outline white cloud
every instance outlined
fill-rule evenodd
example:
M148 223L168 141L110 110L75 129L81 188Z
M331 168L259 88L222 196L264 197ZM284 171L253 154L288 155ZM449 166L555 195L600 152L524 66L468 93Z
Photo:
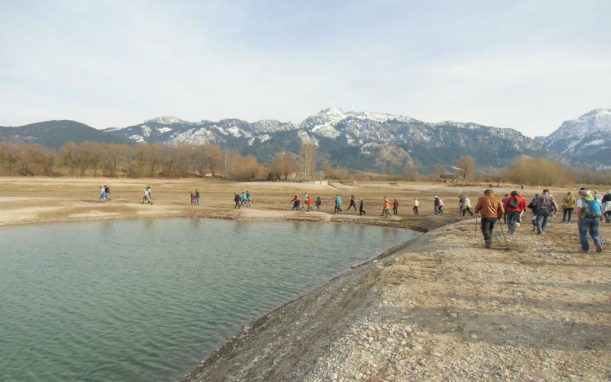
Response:
M392 0L365 4L313 1L303 5L280 2L148 2L107 2L52 1L41 3L3 2L0 6L0 13L7 15L0 26L0 125L16 125L51 119L74 119L98 127L131 125L158 115L173 115L191 121L237 117L251 120L272 118L297 122L327 106L409 115L426 121L461 120L515 128L529 135L548 134L563 121L598 107L611 107L611 30L604 16L607 3L571 3L518 1L496 6L417 1L406 4Z

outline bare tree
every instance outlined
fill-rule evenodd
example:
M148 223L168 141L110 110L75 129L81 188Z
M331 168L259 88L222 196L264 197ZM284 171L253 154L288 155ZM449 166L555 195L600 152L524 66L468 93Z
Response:
M461 156L452 164L459 169L459 175L464 179L473 175L475 171L476 163L476 159L472 156Z
M289 175L297 171L298 167L297 163L294 157L289 152L283 151L284 152L277 153L275 159L269 164L270 170L270 176L276 179L287 179Z
M303 180L311 178L316 168L317 152L317 145L310 143L302 143L300 151L300 170L302 174Z

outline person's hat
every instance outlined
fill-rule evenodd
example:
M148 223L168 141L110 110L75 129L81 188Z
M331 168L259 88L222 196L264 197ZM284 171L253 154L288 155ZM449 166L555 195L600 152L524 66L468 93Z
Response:
M514 190L515 191L510 192L512 193L510 194L514 196L520 194L518 192Z

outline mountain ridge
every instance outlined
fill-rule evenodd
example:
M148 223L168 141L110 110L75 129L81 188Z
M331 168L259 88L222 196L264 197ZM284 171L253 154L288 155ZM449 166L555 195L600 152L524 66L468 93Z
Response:
M321 160L358 170L388 170L399 171L408 163L420 163L423 169L430 170L437 164L449 165L461 155L473 155L482 167L500 167L508 165L520 156L543 156L562 161L568 165L595 163L594 167L605 167L605 150L611 146L611 109L595 109L575 119L563 122L559 128L546 137L530 138L515 129L490 126L469 122L446 121L433 123L420 121L404 115L352 111L331 107L306 118L299 124L269 119L252 122L231 118L216 121L204 120L192 122L169 116L160 116L132 126L99 130L75 121L50 121L18 127L0 127L0 141L37 143L56 148L67 135L65 131L61 134L63 124L69 128L71 138L77 138L79 142L87 140L117 143L218 144L225 149L237 150L246 155L255 155L261 161L270 161L277 152L288 150L297 156L301 143L312 143L319 146ZM35 135L36 125L41 131L40 137ZM60 137L51 137L54 128Z

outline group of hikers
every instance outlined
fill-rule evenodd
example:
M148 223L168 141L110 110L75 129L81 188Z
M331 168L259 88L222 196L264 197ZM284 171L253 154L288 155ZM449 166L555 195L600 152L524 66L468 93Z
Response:
M252 205L252 199L250 194L249 191L244 191L246 192L240 193L238 192L234 193L234 200L235 204L234 208L241 208L242 206L249 207Z
M313 210L313 206L315 206L317 211L319 211L322 204L321 196L317 194L315 199L306 192L302 200L296 193L290 201L292 204L292 210L298 211L301 210L308 212ZM393 199L392 203L388 197L384 196L384 201L381 216L388 217L386 216L397 215L399 212L399 203L398 199ZM364 215L367 213L365 209L365 201L361 198L356 199L355 195L351 195L349 201L349 205L346 211L352 209L356 212L358 207L359 215ZM343 207L343 200L340 194L336 194L334 201L334 213L340 213L344 211ZM419 215L419 203L418 199L414 199L413 208L414 215Z
M190 198L191 204L192 206L199 205L200 203L200 194L197 188L195 191L192 191L188 194L190 194Z
M548 189L544 189L541 193L536 195L528 202L520 191L513 191L500 199L495 196L492 189L486 189L473 210L469 197L463 193L458 196L459 213L463 216L478 214L481 218L480 228L483 235L486 249L491 247L495 223L499 221L506 224L509 235L514 235L521 222L525 212L530 209L533 215L531 219L532 229L538 236L544 233L551 219L562 209L562 223L569 224L572 220L574 211L576 211L582 253L589 253L588 233L590 235L598 252L602 252L602 240L599 233L600 222L611 223L611 189L605 195L582 187L576 195L570 191L565 194L559 205ZM301 199L296 193L291 200L293 210L313 211L314 205L318 212L323 204L319 194L314 198L306 192ZM381 216L386 217L399 214L399 202L397 198L391 200L385 195ZM249 191L234 194L235 209L252 205L252 199ZM364 199L350 195L348 210L353 209L361 215L366 215ZM111 202L111 188L104 184L100 189L100 202ZM153 198L151 185L146 185L141 203L153 205ZM439 196L435 194L433 204L434 214L443 214L444 202ZM336 194L334 201L334 214L343 212L343 201L341 195ZM189 193L191 205L200 205L200 192L196 189ZM420 202L416 197L412 204L413 215L419 215Z
M517 191L513 191L501 199L497 198L491 189L486 189L475 207L475 213L481 214L481 228L486 248L491 248L494 227L496 222L502 220L506 223L509 235L513 235L520 224L523 215L528 208L534 214L531 220L534 232L538 235L544 233L551 219L559 210L557 202L548 189L544 189L541 194L536 194L528 204L525 198ZM563 212L562 223L570 224L573 210L576 210L581 248L582 253L589 253L588 233L592 239L597 252L602 252L602 241L599 231L600 224L603 220L611 224L611 190L604 196L583 186L578 192L576 196L570 191L564 196L561 205Z
M111 190L109 186L105 185L101 186L100 187L100 202L104 203L106 202L110 202L111 200Z

